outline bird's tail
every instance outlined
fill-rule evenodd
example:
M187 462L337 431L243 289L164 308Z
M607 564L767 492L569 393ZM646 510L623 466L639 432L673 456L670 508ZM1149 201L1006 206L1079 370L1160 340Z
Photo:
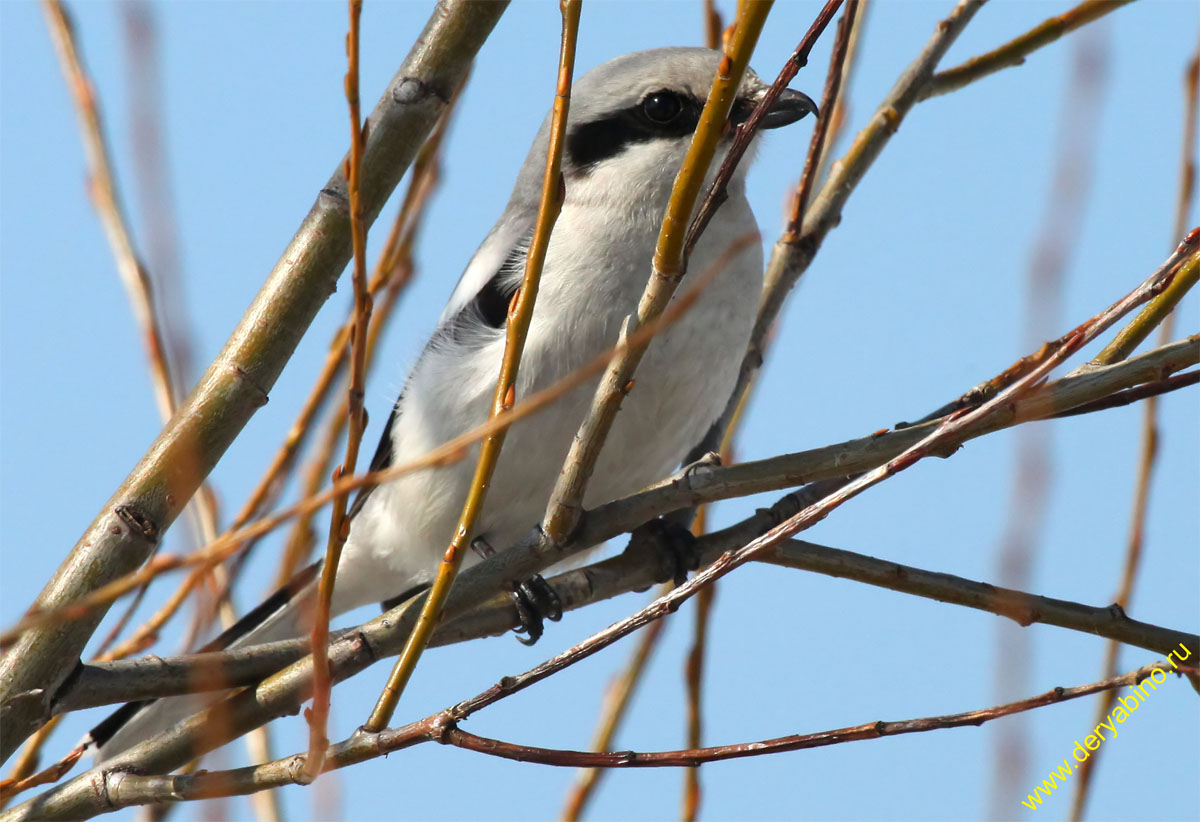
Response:
M288 583L203 648L200 652L213 652L299 637L304 633L302 616L309 610L322 565L319 560L299 573ZM94 747L96 762L102 762L165 730L220 698L224 692L218 691L127 703L90 731L84 742L89 748Z

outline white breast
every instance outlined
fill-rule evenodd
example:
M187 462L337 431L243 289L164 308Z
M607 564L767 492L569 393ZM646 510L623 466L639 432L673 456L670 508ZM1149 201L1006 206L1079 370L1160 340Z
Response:
M684 317L653 340L608 439L584 501L588 508L636 491L671 471L717 418L732 390L754 318L761 288L762 250L756 241L737 254ZM657 192L619 212L602 200L567 199L553 234L518 381L517 401L565 376L615 343L622 319L634 310L647 280L661 217ZM457 464L407 475L375 490L354 522L338 576L336 612L389 597L429 579L452 534L478 455L476 446ZM450 343L426 350L408 381L393 433L395 465L411 460L486 420L504 345L503 330L489 331L466 356L462 344ZM523 536L539 521L573 437L592 399L596 378L510 429L476 533L498 550ZM694 252L689 268L695 280L734 243L757 229L747 202L739 190L724 204Z

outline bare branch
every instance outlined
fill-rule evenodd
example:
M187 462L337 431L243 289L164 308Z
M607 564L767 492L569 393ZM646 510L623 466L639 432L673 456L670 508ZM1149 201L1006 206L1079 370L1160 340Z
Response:
M800 734L753 742L687 750L652 752L625 751L600 753L534 748L477 736L451 725L436 741L484 754L524 762L563 767L622 768L631 767L695 767L707 763L808 749L863 740L967 726L978 726L994 719L1126 686L1137 685L1155 673L1166 674L1172 670L1168 663L1159 662L1144 666L1121 676L1070 688L1057 687L1040 695L1016 702L963 713L898 721L876 721L855 726L810 734Z
M189 398L95 520L38 598L35 606L43 609L74 601L133 571L149 556L168 527L266 396L314 315L329 294L350 253L344 179L339 167L228 343ZM371 134L365 155L365 217L371 223L442 112L473 57L505 9L507 3L442 0L370 118ZM37 727L34 717L42 711L41 703L69 674L104 612L102 607L63 627L28 631L0 661L0 701L27 692L42 696L16 701L5 713L0 758L6 758Z
M800 182L794 193L784 237L796 241L803 221L803 215L821 165L820 159L826 149L831 132L830 127L841 95L842 77L851 35L856 22L860 4L858 0L850 0L839 23L836 37L832 50L821 102L821 113L811 138Z
M1058 687L1025 700L969 712L899 721L877 721L840 729L753 742L683 751L592 753L532 748L480 737L457 728L465 702L408 726L373 734L359 733L327 750L325 761L327 770L346 767L433 740L490 755L549 765L576 767L693 767L702 763L820 747L868 739L983 724L994 719L1122 687L1138 685L1155 673L1165 674L1172 668L1166 663L1153 663L1118 677L1071 688ZM181 775L145 776L109 769L97 774L96 781L69 794L62 792L21 805L8 818L10 822L38 819L86 818L125 807L164 801L183 801L220 796L243 795L302 782L303 757L298 755L268 763L234 770Z
M1132 1L1128 0L1086 0L1079 5L1061 15L1047 19L1034 28L994 50L966 61L962 64L935 74L921 96L921 100L957 90L1002 69L1023 64L1027 56L1034 51L1055 41L1066 34Z
M590 746L591 751L605 751L611 749L616 733L626 715L634 694L644 675L651 655L657 646L665 621L661 620L652 624L642 634L627 663L609 683L606 689L600 715ZM597 769L581 768L577 774L567 796L561 816L563 820L578 820L599 785L604 772ZM671 587L668 582L654 596L659 596Z
M533 233L527 253L521 286L511 300L506 321L506 342L490 413L492 420L510 410L515 402L516 383L523 352L532 318L551 235L565 199L562 165L582 0L560 0L562 27L558 72L541 194ZM364 727L371 731L381 730L389 724L397 704L442 615L442 611L476 528L507 433L506 427L487 435L482 442L474 474L458 521L411 633Z
M1114 602L1123 608L1129 607L1136 579L1140 570L1152 474L1157 459L1159 446L1158 406L1156 397L1151 397L1142 408L1141 443L1135 478L1132 509L1124 567ZM1173 237L1185 231L1194 191L1197 118L1200 107L1200 41L1184 71L1184 112L1180 158L1180 168ZM1096 756L1090 757L1080 764L1072 800L1071 819L1077 821L1082 819L1100 757L1097 749ZM1111 676L1118 669L1120 648L1116 642L1110 642L1106 650L1102 675ZM1159 341L1171 339L1176 313L1171 312L1159 326ZM1113 708L1113 696L1110 692L1098 700L1096 711L1103 719ZM1200 377L1200 371L1175 377L1191 377L1193 382Z
M739 371L738 382L720 417L702 441L692 451L692 456L716 450L740 400L762 365L767 339L787 295L812 262L824 238L840 221L844 205L860 181L918 99L942 57L985 0L960 0L948 18L939 23L933 35L884 99L869 123L856 137L846 154L833 165L828 176L806 214L800 236L791 242L786 234L776 243L766 267L763 297L747 351Z
M363 0L348 0L349 26L346 40L347 66L344 83L351 128L350 151L345 165L352 245L352 277L354 301L346 414L348 432L343 462L337 470L337 476L355 472L366 420L364 406L367 344L372 306L367 280L366 241L367 228L362 201L362 165L367 133L361 119L359 88L360 25ZM306 716L309 726L309 745L304 774L314 780L321 770L321 760L329 743L326 733L332 684L326 655L329 638L330 611L340 557L349 533L349 521L346 515L349 496L348 492L334 495L326 551L317 591L311 631L314 678L312 705Z
M671 193L653 259L651 275L635 313L625 318L620 334L621 350L613 359L597 387L591 407L576 434L548 504L541 528L551 546L565 543L579 523L585 489L624 396L633 388L633 376L651 340L637 338L636 331L662 316L686 271L685 246L687 225L723 131L738 88L773 2L744 3L739 10L728 50L722 58L686 156Z
M738 130L706 195L690 224L684 246L685 261L716 211L727 198L727 185L751 141L759 130L761 121L775 104L779 96L802 67L807 65L808 56L843 0L827 0L816 18L748 119ZM824 113L828 101L823 101L821 109ZM817 132L821 131L821 123L818 119ZM852 0L850 6L857 6L857 0ZM854 9L848 8L848 14L852 16Z

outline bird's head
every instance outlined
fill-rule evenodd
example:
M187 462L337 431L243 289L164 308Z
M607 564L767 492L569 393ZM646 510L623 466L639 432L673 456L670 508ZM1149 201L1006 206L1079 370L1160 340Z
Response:
M656 202L668 196L675 177L688 150L722 53L704 48L673 47L637 52L615 58L587 72L572 88L563 164L569 195L604 198L616 192L626 197L631 191ZM800 92L785 89L761 123L768 130L794 123L817 108L811 99ZM769 87L752 71L747 69L730 114L731 125L744 124ZM550 122L548 117L525 164L532 183L541 177ZM718 165L732 138L733 129L727 130L713 168ZM743 163L733 183L739 185L747 163Z

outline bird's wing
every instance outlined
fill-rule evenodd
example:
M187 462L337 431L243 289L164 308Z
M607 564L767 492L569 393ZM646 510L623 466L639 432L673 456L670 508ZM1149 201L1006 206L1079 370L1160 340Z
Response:
M449 338L458 339L457 331L472 323L482 323L493 328L501 328L505 324L509 302L519 285L532 232L532 219L525 221L511 221L497 225L476 252L460 279L441 317L429 344ZM394 454L392 431L401 409L404 394L402 390L390 412L369 468L372 473L391 467ZM359 490L348 512L351 519L361 510L374 487L370 486Z
M522 261L528 247L534 221L533 214L525 218L514 218L503 220L495 226L479 247L464 271L440 317L438 325L442 327L451 322L481 297L498 277L503 278L505 271L511 271L512 259L519 252Z

